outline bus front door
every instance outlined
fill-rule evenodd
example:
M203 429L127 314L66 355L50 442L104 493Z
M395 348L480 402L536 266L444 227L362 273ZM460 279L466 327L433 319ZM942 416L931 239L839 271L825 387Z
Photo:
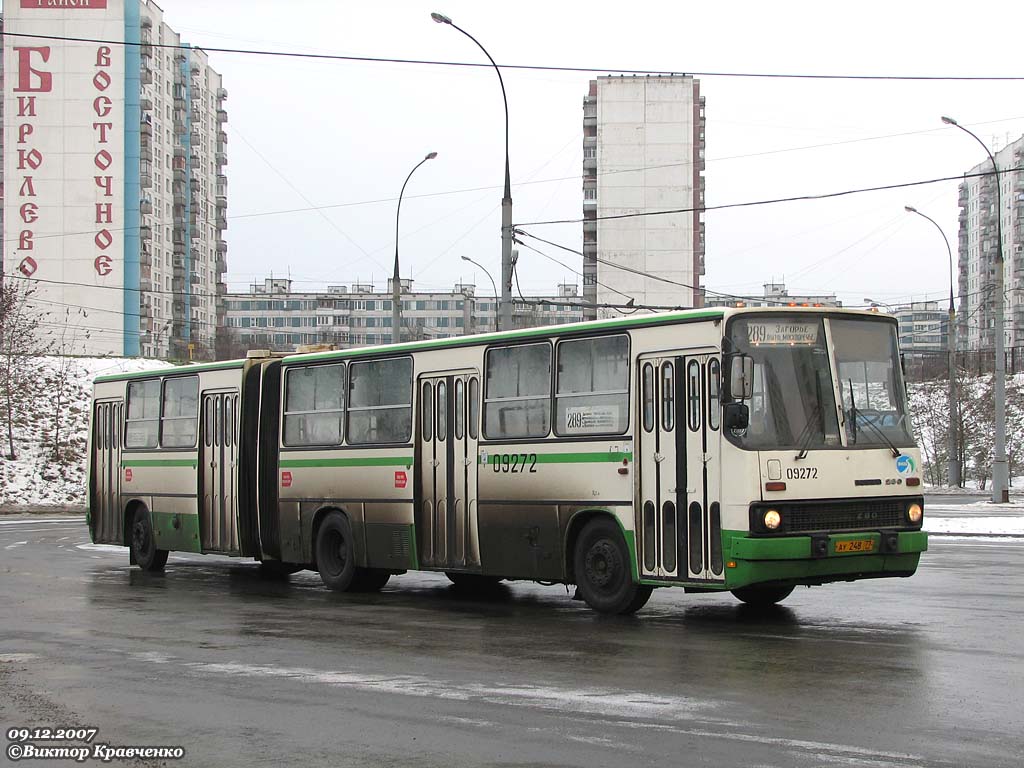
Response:
M478 379L476 373L421 376L418 387L419 407L417 480L416 487L416 519L417 543L421 564L428 567L459 570L480 568L477 524L477 428L470 423L476 418L478 407L470 404L470 397L477 397Z
M639 389L640 393L639 438L640 503L636 523L640 574L642 578L684 581L723 581L720 509L718 495L720 414L718 396L721 369L719 358L710 355L690 356L680 354L642 357L639 362Z
M94 543L124 544L120 502L121 478L120 454L124 405L122 400L96 403L93 419L93 496L91 509Z
M202 551L232 553L239 552L239 535L237 523L237 476L238 392L204 392L202 399L200 448L201 471L199 475L200 487L200 534Z
M679 552L681 561L686 567L680 577L688 581L722 582L724 577L721 526L720 483L720 440L721 414L720 403L721 363L719 357L711 355L681 357L677 362L677 376L679 396L679 443L683 446L685 474L685 498L680 496L680 509L684 511L680 524L687 546Z

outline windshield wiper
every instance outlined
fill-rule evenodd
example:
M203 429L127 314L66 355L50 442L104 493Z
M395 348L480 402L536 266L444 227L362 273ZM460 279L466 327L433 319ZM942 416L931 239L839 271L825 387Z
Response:
M822 401L821 382L820 378L816 373L815 377L816 391L817 398L813 410L797 440L800 450L793 460L801 460L807 457L810 441L814 435L814 431L811 428L813 421L818 418L822 410Z
M885 443L892 453L894 458L899 458L902 454L896 447L893 442L889 439L882 429L869 420L865 420L865 424L873 430Z
M868 419L864 419L863 425L869 427L881 438L892 453L894 458L899 458L902 454L895 446L882 429ZM852 421L853 429L853 444L857 443L857 431L858 427L857 412L852 385L852 378L848 380L851 406L850 411L850 417Z

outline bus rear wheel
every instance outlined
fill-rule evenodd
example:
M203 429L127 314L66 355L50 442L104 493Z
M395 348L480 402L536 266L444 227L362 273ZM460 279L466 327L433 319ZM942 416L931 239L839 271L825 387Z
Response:
M158 549L156 544L149 512L145 507L138 507L135 512L132 521L130 532L130 551L135 562L142 570L150 572L160 572L164 570L168 557L168 550Z
M629 551L617 525L606 517L588 522L576 542L574 557L574 572L579 594L593 610L608 614L633 614L646 604L653 590L651 586L633 583Z
M743 603L756 607L769 607L782 601L793 592L794 586L765 586L753 585L732 590L732 594Z
M323 582L329 589L336 591L348 591L352 586L356 575L354 543L350 525L346 517L339 512L331 512L322 522L317 532L315 548L317 567Z

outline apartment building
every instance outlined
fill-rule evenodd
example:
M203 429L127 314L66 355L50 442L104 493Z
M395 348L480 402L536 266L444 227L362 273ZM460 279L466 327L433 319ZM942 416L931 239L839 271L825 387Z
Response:
M994 349L994 293L998 262L998 235L997 216L1001 216L1004 289L1004 324L1006 349L1024 346L1024 169L1024 136L993 153L1000 172L998 183L992 173L992 164L987 160L971 169L959 189L960 206L958 248L960 302L957 319L957 348L967 350ZM997 183L1001 185L1001 195L997 195ZM1002 208L997 207L1001 198Z
M247 292L225 294L226 319L234 355L242 354L246 349L260 348L289 353L302 346L321 344L341 348L392 343L392 287L389 280L386 291L368 283L330 286L322 291L296 291L290 279L268 278L250 286ZM403 340L437 339L495 330L497 303L494 297L476 297L474 284L455 284L451 291L414 291L412 280L402 279ZM562 284L552 296L523 297L513 304L513 325L517 328L580 322L583 314L576 284Z
M593 306L587 309L588 318L615 316L614 305L623 305L631 299L637 305L659 307L692 307L701 305L701 278L704 274L704 222L700 208L704 202L705 103L696 79L681 76L601 77L592 81L583 103L583 252L584 300Z

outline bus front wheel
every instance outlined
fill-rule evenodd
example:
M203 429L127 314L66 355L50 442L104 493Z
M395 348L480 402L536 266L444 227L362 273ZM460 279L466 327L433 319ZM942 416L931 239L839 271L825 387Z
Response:
M158 549L155 540L150 515L147 509L143 507L138 507L133 516L130 534L130 551L135 562L142 570L150 572L159 572L164 570L168 557L168 550Z
M765 586L753 585L732 590L732 594L743 603L756 607L769 607L782 601L794 591L794 586Z
M332 512L322 522L317 533L315 550L317 567L325 586L334 591L346 591L351 588L356 574L354 544L350 524L345 516L337 512Z
M576 542L574 557L574 570L576 583L581 597L596 612L611 614L632 614L644 606L652 593L652 586L634 584L629 552L618 527L614 521L602 517L587 523Z

